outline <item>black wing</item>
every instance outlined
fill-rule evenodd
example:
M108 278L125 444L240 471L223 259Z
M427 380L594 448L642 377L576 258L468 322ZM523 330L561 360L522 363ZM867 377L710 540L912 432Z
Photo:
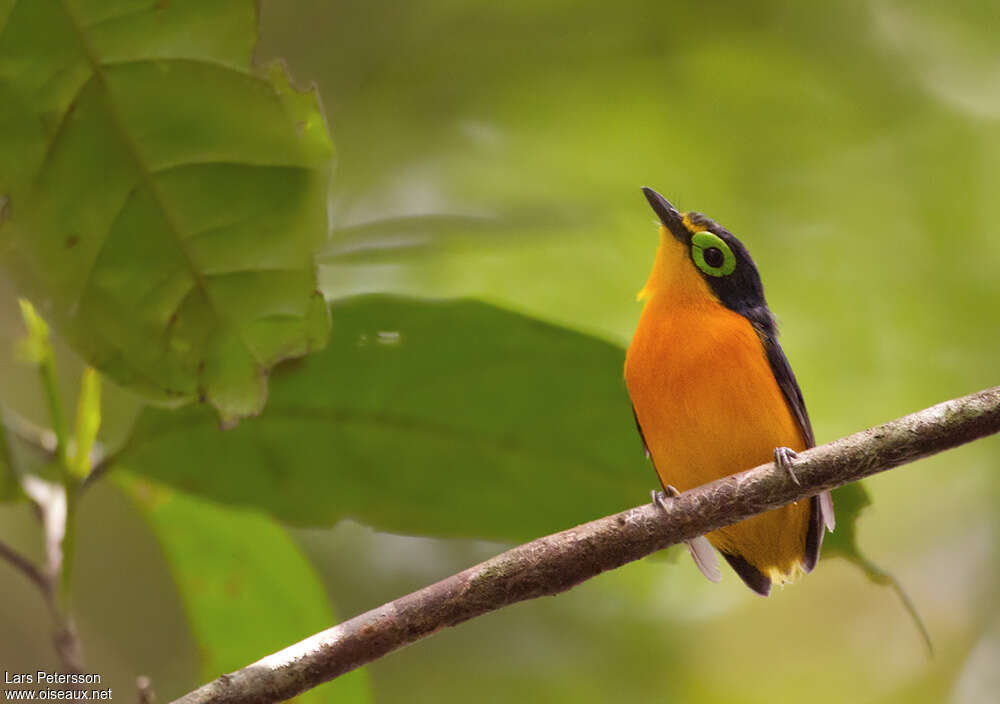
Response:
M795 417L801 430L807 448L815 447L815 440L810 420L805 405L803 396L789 362L776 338L768 334L762 340L772 372L782 392L791 411Z
M802 433L807 449L816 445L813 432L802 394L789 362L777 340L777 328L774 318L765 302L761 300L759 304L737 311L750 322L763 346L773 375L779 386L790 410L795 417Z
M815 447L815 440L810 420L805 405L802 393L789 362L776 338L773 334L762 336L762 341L773 374L784 396L790 410L797 420L807 448ZM803 569L807 572L811 571L818 560L823 538L825 525L833 522L832 509L832 502L828 497L816 496L811 499L811 516L806 538L805 550L803 558ZM828 503L830 515L828 519L824 514L823 502Z
M637 430L639 434L647 459L651 459L651 455L647 444L644 435L642 428L639 422L635 408L633 403L632 409L635 422Z

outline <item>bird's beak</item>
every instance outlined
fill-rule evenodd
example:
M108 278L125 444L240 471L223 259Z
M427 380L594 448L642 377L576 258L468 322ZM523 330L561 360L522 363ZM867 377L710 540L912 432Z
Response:
M683 243L688 244L691 235L684 226L681 214L661 195L651 188L643 187L642 190L647 200L661 222L671 233L677 239Z

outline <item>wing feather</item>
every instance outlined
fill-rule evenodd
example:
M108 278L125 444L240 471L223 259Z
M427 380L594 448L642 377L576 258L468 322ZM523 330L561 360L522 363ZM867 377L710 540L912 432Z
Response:
M802 393L790 364L773 331L761 336L771 369L791 412L797 421L807 448L815 447L815 438ZM833 530L835 522L832 497L828 491L811 498L811 517L807 534L805 552L803 559L803 567L807 572L812 570L818 560L825 530Z

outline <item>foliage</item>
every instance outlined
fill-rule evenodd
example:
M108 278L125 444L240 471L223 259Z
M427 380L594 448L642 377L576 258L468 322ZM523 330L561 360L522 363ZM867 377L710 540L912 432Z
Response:
M237 669L302 638L302 634L320 630L332 624L334 616L314 570L279 525L257 512L220 509L211 503L152 483L124 478L120 482L128 495L139 505L162 546L199 646L203 681ZM370 700L363 670L299 697L302 702L365 702Z
M168 3L119 1L82 5L43 0L11 5L0 17L0 188L6 197L3 248L8 268L86 360L119 383L161 400L206 399L228 420L260 411L266 397L266 373L275 362L322 346L327 334L326 308L317 294L312 254L323 240L331 147L315 96L297 94L277 66L266 79L249 71L255 21L252 3L181 1Z
M621 380L622 349L588 336L473 301L437 302L379 296L367 296L338 302L333 308L338 330L327 349L274 374L270 403L262 414L221 435L208 409L145 410L115 461L149 477L219 501L259 508L286 522L299 525L330 525L347 516L392 532L521 541L622 509L645 496L652 479L630 422L629 404ZM240 466L240 483L214 470L219 464Z
M17 478L52 474L37 427L57 429L65 485L108 481L143 516L141 528L114 521L98 551L108 562L76 563L78 584L142 585L129 568L107 570L117 548L141 533L181 605L190 644L157 653L156 663L193 658L197 671L153 680L164 700L344 616L379 604L502 549L479 541L520 541L643 501L656 481L637 440L621 378L622 355L638 312L633 300L651 261L655 228L637 187L655 186L684 208L703 209L742 237L756 257L821 441L995 381L996 242L989 201L997 183L996 91L980 54L994 36L963 10L888 3L668 5L631 0L624 3L270 2L195 0L0 0L0 250L12 287L0 280L0 344L24 335L14 301L26 295L53 327L42 388L1 350L0 498L23 498ZM629 699L871 701L960 701L997 613L996 552L988 543L996 446L985 445L870 484L876 503L860 485L837 491L838 526L815 573L763 603L735 582L706 585L687 562L643 561L562 596L468 624L370 668L376 694L384 701ZM89 666L115 671L119 690L146 666L103 607L74 594ZM8 669L34 670L52 651L35 626L48 615L13 588L1 609L15 636L0 645ZM866 552L905 578L940 647L931 664L895 602L829 557L845 556L877 582L893 583L857 549L863 537ZM0 506L0 535L30 553L38 541L25 502ZM338 174L328 203L333 151L316 93L299 93L273 58L286 59L299 85L316 79L337 141ZM318 702L371 699L364 673L311 694ZM75 398L77 423L59 430Z

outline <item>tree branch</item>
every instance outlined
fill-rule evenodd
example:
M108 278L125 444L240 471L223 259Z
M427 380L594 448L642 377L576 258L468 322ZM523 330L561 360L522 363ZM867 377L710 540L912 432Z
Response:
M595 576L662 549L763 512L1000 431L1000 386L941 404L799 454L794 466L799 485L785 472L769 463L688 491L672 501L669 513L648 504L518 546L485 562L317 634L231 674L227 674L176 700L173 704L252 704L285 700L442 629L519 601L559 593Z

